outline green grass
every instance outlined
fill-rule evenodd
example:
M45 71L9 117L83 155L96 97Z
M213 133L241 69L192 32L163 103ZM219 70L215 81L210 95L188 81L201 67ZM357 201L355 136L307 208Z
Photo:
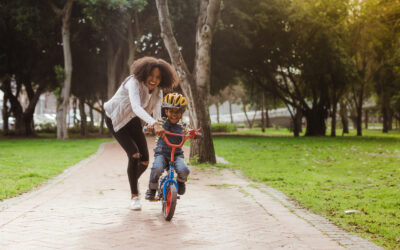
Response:
M274 128L267 128L265 132L263 132L262 133L261 128L254 128L250 129L238 129L238 130L234 132L230 132L233 134L238 134L255 135L278 136L293 136L293 132L285 128L280 128L276 129Z
M267 128L265 132L261 132L261 128L253 128L251 129L240 129L234 132L230 132L233 134L255 135L276 136L293 136L293 132L286 128L277 128L279 129L271 128ZM389 137L398 136L400 139L400 130L392 130L388 132L390 133L382 133L382 131L377 129L363 129L362 132L363 136ZM356 130L352 129L351 128L348 134L344 134L344 137L351 137L356 136ZM336 134L339 138L340 137L342 136L342 132L341 128L336 130ZM326 129L326 135L330 137L330 129ZM301 134L300 132L300 136L304 136L305 130L304 128Z
M52 177L60 173L68 167L73 165L97 151L98 148L101 143L111 139L73 139L65 141L47 138L15 139L9 139L1 138L0 143L0 200L12 197L32 189Z
M400 134L396 132L386 135L373 131L365 131L369 136L361 137L341 136L336 138L326 137L309 138L305 137L257 137L253 138L241 137L219 137L214 139L216 153L230 162L230 167L242 170L244 174L252 179L266 184L281 190L307 208L330 219L343 228L355 232L368 239L384 247L391 249L400 248ZM345 214L344 211L352 209L361 210L361 214Z

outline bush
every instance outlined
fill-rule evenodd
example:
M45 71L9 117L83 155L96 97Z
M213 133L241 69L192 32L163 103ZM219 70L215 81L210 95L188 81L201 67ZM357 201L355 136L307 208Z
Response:
M68 128L68 133L75 134L80 134L81 129L79 124L77 124L73 126Z
M55 133L56 131L56 124L53 122L42 122L44 123L35 124L35 129L37 132L50 133Z
M77 124L72 127L68 128L68 132L74 134L80 134L81 130L81 128L80 124ZM100 127L98 126L92 126L89 124L87 124L88 133L99 133L100 129ZM106 126L104 126L104 131L106 132L108 131Z
M235 126L238 128L242 128L243 129L247 127L247 124L243 122L239 123Z
M237 131L237 128L235 124L227 123L216 123L211 125L211 131L214 132L232 132Z

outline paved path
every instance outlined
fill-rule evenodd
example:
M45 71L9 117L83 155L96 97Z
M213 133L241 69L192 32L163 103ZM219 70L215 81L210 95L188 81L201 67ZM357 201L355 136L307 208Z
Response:
M237 173L227 170L192 168L191 178L187 186L187 192L178 202L174 218L171 222L166 222L161 215L161 204L157 202L148 202L142 199L143 208L141 212L128 210L129 198L129 190L125 167L127 163L125 154L116 142L106 144L92 159L73 167L38 190L0 203L0 249L176 249L343 249L343 247L353 249L373 249L378 247L367 241L344 232L322 218L295 207L288 201L284 195L271 188L260 186L243 178ZM149 169L140 180L140 189L143 194L146 190L149 173ZM149 146L154 145L153 139L149 139Z

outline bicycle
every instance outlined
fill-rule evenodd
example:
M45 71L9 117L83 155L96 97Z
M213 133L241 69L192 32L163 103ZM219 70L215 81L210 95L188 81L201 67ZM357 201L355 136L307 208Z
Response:
M155 201L162 200L162 213L166 221L170 221L174 214L177 202L177 199L179 199L178 192L178 185L174 177L175 163L174 158L175 149L182 147L186 140L190 138L194 139L201 128L196 130L194 129L190 130L187 134L179 134L173 133L166 131L163 139L164 139L168 146L172 147L171 154L171 160L168 167L166 175L162 177L162 179L159 185L157 199L153 200ZM182 140L180 144L173 144L169 142L166 135L181 136Z

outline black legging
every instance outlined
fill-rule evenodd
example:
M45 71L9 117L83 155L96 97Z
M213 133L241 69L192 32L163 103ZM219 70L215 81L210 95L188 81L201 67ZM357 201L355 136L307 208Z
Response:
M147 142L144 134L142 131L142 127L140 119L136 117L129 121L126 125L116 132L114 131L111 119L108 117L106 117L106 124L109 129L127 154L128 158L128 168L127 170L131 191L132 194L138 194L138 179L146 169L147 165L140 164L140 162L149 161L149 154L147 146ZM132 156L137 153L140 153L140 159Z

